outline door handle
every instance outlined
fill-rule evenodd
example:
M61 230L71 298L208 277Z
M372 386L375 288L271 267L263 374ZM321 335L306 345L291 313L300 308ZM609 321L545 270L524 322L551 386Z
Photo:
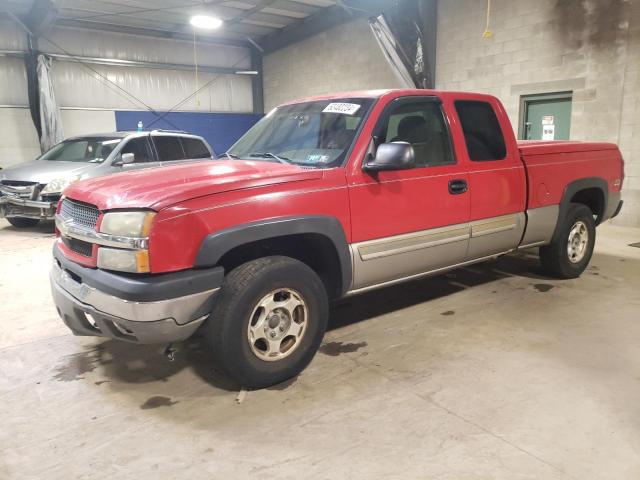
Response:
M462 194L468 191L468 185L466 180L460 179L453 179L455 180L450 180L448 185L449 193L453 195Z

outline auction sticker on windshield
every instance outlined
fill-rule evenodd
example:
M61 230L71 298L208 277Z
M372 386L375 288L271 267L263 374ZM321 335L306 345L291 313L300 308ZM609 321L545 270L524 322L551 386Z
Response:
M335 113L349 115L353 115L360 109L361 105L357 104L347 103L330 103L324 108L323 113Z

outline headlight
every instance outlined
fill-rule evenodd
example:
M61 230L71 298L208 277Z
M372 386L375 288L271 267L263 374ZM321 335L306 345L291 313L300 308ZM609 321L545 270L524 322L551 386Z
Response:
M100 228L100 232L113 235L136 238L143 238L148 236L155 213L147 211L127 211L125 212L111 212L104 215Z
M55 179L50 182L45 186L41 192L41 194L47 194L60 193L67 187L71 184L81 179L81 175L77 175L75 176Z
M147 249L148 238L152 223L156 213L148 211L121 211L119 212L108 212L103 216L100 228L101 233L134 240L128 243L128 248L110 248L102 246L98 249L97 264L98 268L135 273L146 273L150 271L149 258L149 253Z

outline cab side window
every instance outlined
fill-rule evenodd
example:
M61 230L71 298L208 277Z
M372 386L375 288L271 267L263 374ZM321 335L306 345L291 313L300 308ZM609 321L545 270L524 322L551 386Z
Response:
M123 147L120 152L121 154L128 153L134 153L134 163L139 163L150 162L154 161L154 160L150 145L147 137L137 137L129 140Z
M384 142L406 142L411 144L414 149L417 167L424 167L451 164L455 162L452 152L451 143L441 106L437 101L424 101L403 102L392 110L388 116L386 122L379 131Z
M158 135L153 137L160 161L172 161L185 159L185 155L179 138L177 137L162 135Z
M461 123L470 160L475 161L484 161L501 160L506 157L506 148L503 134L496 115L493 108L489 103L481 101L456 101L455 106Z
M212 154L206 146L203 141L196 138L186 137L181 137L182 146L183 146L187 159L211 158Z

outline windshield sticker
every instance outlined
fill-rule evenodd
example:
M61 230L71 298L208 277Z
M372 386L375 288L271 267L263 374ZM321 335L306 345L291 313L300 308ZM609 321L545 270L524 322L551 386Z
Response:
M347 115L353 115L360 109L361 105L357 104L347 103L330 103L323 111L323 113L335 113Z
M329 160L329 156L327 155L313 154L309 154L306 159L306 163L327 163Z

